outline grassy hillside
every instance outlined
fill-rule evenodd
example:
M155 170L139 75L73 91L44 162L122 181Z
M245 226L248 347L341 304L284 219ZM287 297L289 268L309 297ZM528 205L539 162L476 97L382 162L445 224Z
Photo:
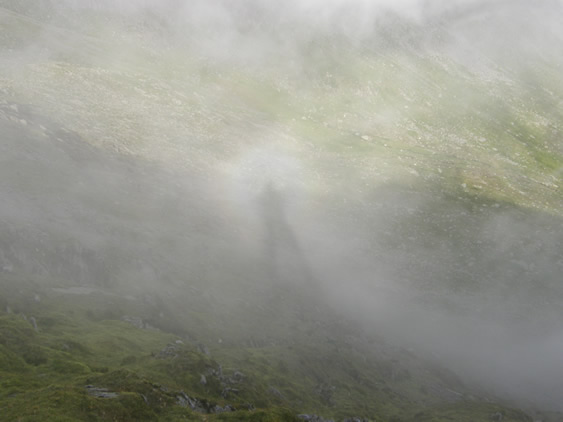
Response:
M372 32L355 32L346 26L326 31L283 16L274 26L267 25L270 9L236 9L233 21L208 11L194 20L171 2L155 8L100 2L0 2L0 420L202 420L288 421L314 419L389 421L556 421L562 387L558 359L563 237L563 170L561 58L556 53L561 45L550 3L479 6L413 20L398 13L382 14Z
M214 320L221 319L221 308L198 313L194 308L203 300L197 293L182 298L183 307L173 308L148 303L167 299L154 293L147 299L136 295L123 296L88 287L45 288L39 283L4 278L2 284L4 313L0 318L2 334L2 420L273 420L299 420L296 412L322 415L339 420L351 416L377 420L441 420L454 413L457 420L487 420L500 412L509 421L531 421L525 414L472 395L454 375L407 352L395 349L340 318L327 308L303 313L287 291L282 305L279 297L271 298L270 312L250 308L230 314L229 332L260 317L262 329L267 328L268 336L244 327L243 333L221 332L227 326L213 327Z

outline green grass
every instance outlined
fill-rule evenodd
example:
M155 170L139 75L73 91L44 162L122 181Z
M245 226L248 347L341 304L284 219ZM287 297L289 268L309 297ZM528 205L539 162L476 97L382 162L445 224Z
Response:
M531 422L532 418L519 411L506 409L498 405L487 403L476 403L472 404L439 406L430 410L416 413L411 419L406 419L410 422L446 422L451 421L468 422L475 421L498 420L516 422Z
M113 179L137 178L151 163L171 171L188 168L205 178L227 168L219 182L228 186L246 152L276 144L278 153L295 159L304 170L299 182L313 211L330 209L330 223L358 221L376 250L382 242L386 253L407 256L411 274L426 270L424 259L430 257L451 264L450 271L435 271L430 288L436 291L476 292L492 277L509 281L511 272L486 259L495 246L488 223L510 216L521 228L541 227L546 244L558 245L557 230L563 202L559 182L562 171L560 81L557 65L541 62L533 73L507 71L485 79L444 55L427 55L391 48L378 52L328 40L308 45L301 70L275 63L257 67L204 59L183 45L165 42L167 48L134 42L142 31L96 14L74 21L71 14L54 26L34 4L5 0L0 11L0 45L6 52L0 70L0 92L7 103L27 104L69 137L55 143L69 144L69 138L96 146L101 160L134 156L142 171ZM116 242L104 249L104 271L95 282L120 285L110 292L101 289L86 295L65 294L49 288L78 285L78 280L0 272L0 419L8 421L121 420L213 420L294 421L299 411L337 418L357 416L386 421L488 420L499 411L507 421L528 421L524 413L464 396L458 403L447 404L431 387L464 389L453 376L405 355L393 360L380 338L364 343L365 334L326 308L311 310L309 298L303 291L278 291L263 286L260 270L252 274L213 268L209 277L192 277L192 261L180 266L184 233L160 234L172 230L157 209L139 203L172 204L168 209L191 208L165 186L170 178L148 182L151 177L138 177L144 189L165 189L148 202L142 195L118 207L78 188L72 194L87 208L110 219L102 235ZM154 259L167 269L157 276L172 280L169 295L149 290L152 301L145 301L137 288L134 258L145 240L159 250ZM52 231L43 261L34 254L32 261L53 263L46 272L81 257L74 234ZM57 184L42 186L36 169L12 180L17 190L32 195L58 192L67 175L62 172ZM211 405L233 405L238 411L218 415L198 413L177 405L180 390ZM13 125L25 117L33 135L25 146L34 149L45 140L37 122L20 111L0 116ZM556 246L546 256L535 285L537 292L557 291L548 276L555 263ZM19 49L54 40L72 40L47 55L28 54L20 63ZM119 393L117 399L102 399L87 395L87 383ZM190 251L214 236L204 218L193 223L202 233ZM127 315L142 319L157 329L140 329L122 320ZM470 273L456 264L476 257L479 266ZM262 305L247 302L246 291L255 289ZM522 246L509 244L508 254L527 256ZM160 352L173 343L175 356L158 357ZM406 206L381 208L397 199ZM223 197L211 207L230 206ZM209 346L211 357L201 352L201 343ZM232 239L226 236L224 249L230 252ZM36 319L40 331L33 330L30 318ZM169 221L184 221L180 212ZM5 239L18 240L17 230ZM229 381L239 371L244 377ZM380 231L381 220L389 231Z
M441 385L463 390L446 372L428 372L423 363L405 355L392 360L381 358L344 341L340 336L361 335L361 330L333 316L328 309L302 315L297 328L287 332L286 323L293 324L290 315L283 321L272 320L268 327L271 345L247 345L242 337L236 340L225 339L226 346L210 344L211 356L201 353L197 341L188 340L162 330L137 328L131 324L115 319L96 316L92 313L106 297L93 294L72 298L36 285L29 291L3 280L4 303L17 312L0 316L0 420L44 421L75 420L202 420L295 421L297 413L315 413L338 420L352 416L366 417L374 420L407 421L414 413L423 412L424 420L441 421L457 409L464 415L481 415L493 408L515 417L514 422L521 414L497 405L486 407L473 399L444 408L436 407L442 400L423 391L422 385ZM180 390L209 407L232 405L237 411L218 414L193 411L178 404ZM153 312L145 305L131 304L132 299L113 297L113 307L143 318ZM86 384L119 394L113 399L97 398L87 394ZM232 328L244 323L244 313L231 315ZM42 297L40 302L24 300L31 290ZM40 330L35 332L29 320L33 315ZM207 319L221 318L212 312L205 315ZM184 319L187 328L191 323L189 319ZM167 346L173 352L163 353Z

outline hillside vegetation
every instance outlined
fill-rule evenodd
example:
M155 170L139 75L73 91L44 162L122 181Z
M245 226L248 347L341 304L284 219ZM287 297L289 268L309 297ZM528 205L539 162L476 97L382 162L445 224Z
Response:
M377 9L358 1L340 10L338 0L309 11L290 1L285 8L249 0L235 7L222 1L194 2L191 9L181 2L31 1L0 0L0 421L98 420L291 421L561 421L560 325L563 264L563 91L559 2L464 2L444 8L430 1L417 17L397 7Z

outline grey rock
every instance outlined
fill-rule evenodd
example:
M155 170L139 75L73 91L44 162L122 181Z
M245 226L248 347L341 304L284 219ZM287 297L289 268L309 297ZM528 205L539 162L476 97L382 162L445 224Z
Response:
M137 328L142 329L146 328L144 321L141 318L124 315L121 319L126 322L129 323Z
M197 347L199 352L204 354L208 356L210 356L209 350L206 345L200 344Z
M217 378L222 381L223 379L222 365L218 365L217 369L211 369L211 374Z
M297 417L305 421L312 422L335 422L332 420L328 420L321 417L315 414L301 414Z
M158 359L169 359L174 358L178 356L179 348L177 345L173 344L169 344L160 351L154 357Z
M245 376L242 372L238 371L235 371L232 376L227 379L226 380L227 383L232 384L236 384L240 383L244 380ZM218 378L222 379L222 370Z
M230 405L225 405L227 406L223 407L216 405L212 410L214 411L211 413L220 413L231 412L235 410L235 408L234 407Z
M240 391L238 389L227 387L228 388L224 388L221 393L221 396L226 399L229 395L230 394L236 394Z
M222 413L234 411L236 409L231 405L227 405L223 407L217 405L213 405L205 401L198 400L197 398L193 398L187 395L185 392L181 391L177 396L177 404L183 407L190 407L194 411L200 413Z
M39 332L38 326L36 320L32 315L29 319L29 320L33 327L35 331L35 332Z
M177 404L178 404L183 407L190 407L192 410L200 412L205 412L205 410L201 404L197 399L189 397L185 392L181 391L177 397Z
M283 399L283 395L279 390L274 387L270 386L267 391L276 397Z
M85 386L88 395L95 397L100 398L110 399L117 398L118 394L114 392L110 392L108 389L104 388L96 387L92 385Z

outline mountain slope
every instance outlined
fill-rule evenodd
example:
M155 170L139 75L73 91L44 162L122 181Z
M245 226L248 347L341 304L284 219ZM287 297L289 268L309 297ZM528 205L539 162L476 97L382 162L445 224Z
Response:
M522 412L509 408L560 410L561 381L558 357L563 234L561 180L563 166L560 37L555 25L561 4L508 2L432 11L416 16L383 9L354 26L362 7L352 8L338 20L327 12L327 22L290 4L284 12L250 2L233 10L225 5L190 9L178 2L111 5L107 2L17 2L0 0L0 196L0 245L2 388L0 410L7 420L89 420L182 420L294 420L300 412L338 419L360 417L375 420L531 420Z

